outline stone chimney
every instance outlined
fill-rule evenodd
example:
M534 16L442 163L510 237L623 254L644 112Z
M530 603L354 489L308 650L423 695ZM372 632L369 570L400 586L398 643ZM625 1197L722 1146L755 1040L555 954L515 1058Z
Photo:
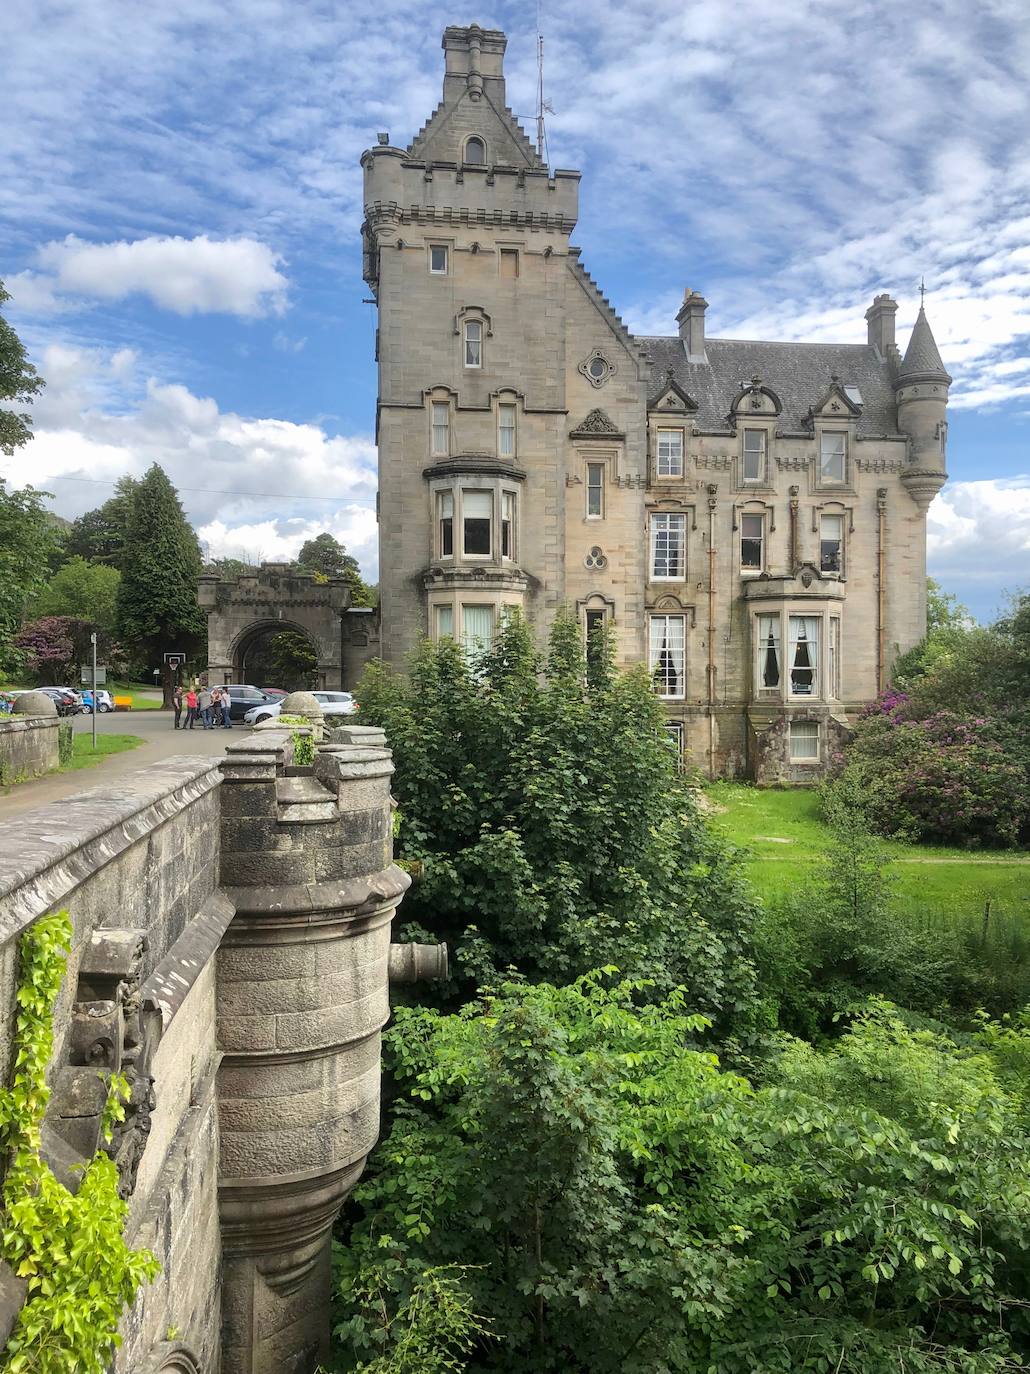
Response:
M680 336L685 342L688 361L702 363L706 362L704 320L708 303L700 293L687 288L684 295L684 301L676 317Z
M450 26L444 31L442 43L445 53L444 102L449 104L457 100L467 89L473 99L479 99L485 92L493 103L503 108L506 103L503 70L503 58L506 46L506 36L500 30L485 30L474 24L468 27Z
M883 360L896 354L895 331L895 317L898 307L897 302L886 292L875 297L871 306L865 314L868 328L868 343L875 348Z

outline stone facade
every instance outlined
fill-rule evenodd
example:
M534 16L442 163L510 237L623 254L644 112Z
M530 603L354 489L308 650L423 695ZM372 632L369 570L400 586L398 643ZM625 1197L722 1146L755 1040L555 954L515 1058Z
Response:
M57 711L52 699L43 692L26 692L17 697L13 714L0 716L0 786L39 776L57 768L59 761L59 739Z
M293 765L293 734L273 726L232 743L225 761L176 758L118 783L30 812L0 828L0 1067L10 1073L20 933L50 910L69 910L75 939L55 1016L55 1048L43 1149L58 1178L75 1188L75 1165L99 1147L104 1069L126 1072L133 1088L127 1123L111 1145L130 1204L128 1239L155 1252L162 1270L126 1315L111 1373L310 1374L326 1356L329 1332L329 1246L331 1226L379 1133L380 1032L389 1014L388 980L445 974L445 951L390 946L391 919L410 879L392 863L391 760L380 731L347 726L331 732L307 767ZM24 1297L24 1287L0 1264L0 1351ZM324 735L320 717L301 729Z
M607 621L622 663L649 662L673 732L705 772L773 781L817 778L860 706L888 681L892 659L920 639L925 625L925 510L945 479L947 376L922 309L904 359L894 343L895 301L880 294L866 313L867 343L860 345L793 344L706 338L704 297L688 290L672 337L633 337L592 280L571 240L577 217L579 172L546 167L505 105L503 33L472 27L446 29L443 100L410 146L393 146L386 135L362 157L365 179L364 268L378 306L381 613L384 658L399 665L421 634L488 640L506 607L519 606L543 633L560 604L576 606L584 628Z

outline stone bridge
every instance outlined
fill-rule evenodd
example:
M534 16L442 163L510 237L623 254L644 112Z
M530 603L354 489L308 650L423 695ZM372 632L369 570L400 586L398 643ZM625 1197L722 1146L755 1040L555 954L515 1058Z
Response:
M112 1146L130 1207L127 1239L156 1253L162 1269L126 1315L112 1374L309 1374L327 1354L330 1231L341 1204L359 1176L379 1129L380 1032L389 1015L392 918L410 879L392 862L391 759L381 731L353 726L332 731L308 767L293 765L294 735L268 725L231 744L224 760L177 757L119 783L32 811L0 826L0 1054L10 1075L20 933L49 912L68 910L75 934L57 1012L44 1152L58 1177L75 1188L75 1165L101 1143L96 1068L124 1071L134 1086L126 1126ZM19 1311L24 1285L0 1264L0 1350ZM406 946L394 971L409 978L416 962Z
M208 668L210 684L249 682L259 686L274 685L275 671L270 656L270 641L285 630L295 631L311 647L316 659L315 681L307 685L320 689L351 689L356 683L366 660L379 654L378 612L370 608L352 607L350 586L344 578L319 579L283 563L263 563L257 571L229 579L206 573L198 580L198 602L208 617Z

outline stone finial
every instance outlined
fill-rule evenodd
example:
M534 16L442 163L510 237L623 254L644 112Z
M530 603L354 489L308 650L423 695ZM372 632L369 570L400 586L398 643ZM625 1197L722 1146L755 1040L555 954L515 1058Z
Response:
M312 693L307 691L294 691L284 698L281 704L281 714L301 716L315 720L321 720L323 715L322 707Z
M54 701L47 693L39 691L30 691L19 694L15 699L12 714L36 717L54 717L58 715L57 708Z

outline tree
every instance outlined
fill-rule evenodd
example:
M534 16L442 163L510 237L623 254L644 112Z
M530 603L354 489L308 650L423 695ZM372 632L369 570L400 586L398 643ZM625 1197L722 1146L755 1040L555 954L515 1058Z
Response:
M133 494L126 536L124 571L118 592L117 615L120 634L128 646L143 649L151 663L161 666L165 707L170 705L174 678L163 657L166 652L195 649L205 633L205 620L197 602L197 581L201 568L201 555L196 535L186 519L174 488L162 469L154 463L139 482Z
M374 592L363 581L357 560L345 550L344 546L328 532L324 532L307 541L302 547L295 564L298 568L324 578L342 577L350 584L353 606L370 606L375 604Z
M115 635L117 597L121 576L116 568L90 563L78 556L74 556L59 569L33 600L31 608L33 616L72 616L92 623L98 631L109 637Z
M286 630L274 636L269 643L270 656L274 667L283 682L291 685L291 690L300 687L307 688L314 684L318 661L317 654L306 637L295 630Z
M45 584L49 571L47 560L56 540L43 503L44 493L29 488L7 491L4 479L0 477L0 667L13 671L20 661L13 649L13 640L22 620L27 602Z
M19 406L30 405L46 384L28 359L25 348L9 323L0 314L0 401L10 401ZM9 456L33 437L31 416L27 412L13 410L0 405L0 451ZM0 308L11 298L0 280Z
M563 982L602 962L654 980L661 990L685 983L697 1007L717 1020L720 1031L743 1030L758 1007L750 953L755 907L734 863L701 816L666 741L662 712L644 668L616 674L606 640L588 670L579 623L569 612L557 615L543 664L521 616L506 617L494 648L474 661L453 640L422 644L405 680L371 664L357 690L364 722L384 725L395 758L394 792L400 804L399 855L420 877L405 900L405 915L453 946L464 992L511 966L531 978Z
M725 1070L696 1044L704 1019L687 1013L681 993L641 1009L641 987L592 974L565 988L505 982L456 1015L400 1008L386 1039L402 1094L394 1103L392 1125L356 1194L338 1258L341 1316L336 1332L342 1369L394 1345L393 1323L429 1271L461 1265L469 1305L490 1325L465 1365L468 1370L528 1374L789 1374L993 1373L1024 1368L1030 1340L1025 1308L1030 1289L1023 1251L1030 1210L1022 1100L1008 1091L988 1038L961 1050L944 1036L909 1030L891 1006L873 1002L827 1051L790 1040L756 1086ZM1008 1073L1018 1052L1006 1046Z
M69 557L77 556L91 562L103 564L122 570L125 564L127 532L135 493L139 485L138 480L124 475L115 485L115 494L99 508L86 512L72 523L66 542L66 552Z
M73 622L69 617L50 617L39 619L24 626L15 638L15 646L21 653L28 671L35 673L43 684L55 685L67 682L72 673L76 659L76 627L88 636L89 630L79 622Z

